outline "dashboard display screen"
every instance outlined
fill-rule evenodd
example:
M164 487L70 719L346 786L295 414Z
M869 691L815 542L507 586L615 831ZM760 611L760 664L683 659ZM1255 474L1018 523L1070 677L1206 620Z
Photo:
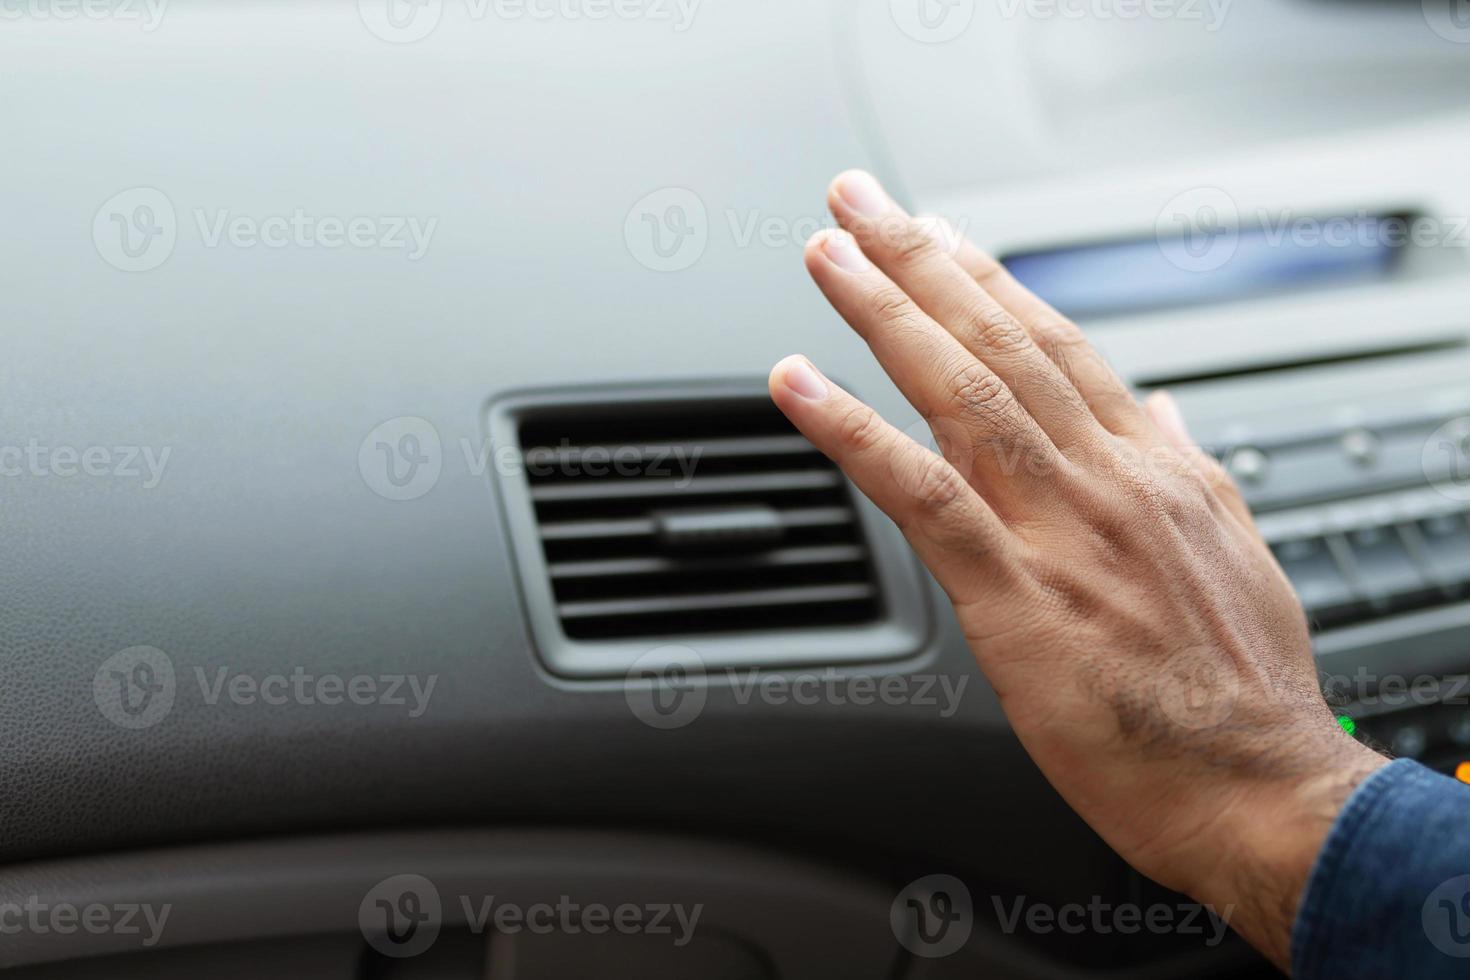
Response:
M1173 307L1225 302L1295 289L1348 284L1391 276L1410 236L1410 222L1401 216L1358 216L1285 222L1274 226L1192 232L1012 254L1001 260L1015 277L1062 312L1076 318L1091 318Z

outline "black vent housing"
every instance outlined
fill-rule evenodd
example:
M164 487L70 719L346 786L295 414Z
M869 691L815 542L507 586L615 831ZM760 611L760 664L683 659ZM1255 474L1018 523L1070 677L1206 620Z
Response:
M874 622L881 616L880 593L851 491L841 472L804 439L766 399L700 402L673 410L667 405L627 405L612 414L572 410L524 419L518 431L529 491L558 619L566 636L582 640L695 635L714 632L788 630Z
M532 638L544 664L556 675L585 680L642 677L650 670L778 669L902 660L919 654L930 634L929 604L914 555L898 530L779 414L760 379L671 386L510 394L490 406L486 420L509 541L513 549Z

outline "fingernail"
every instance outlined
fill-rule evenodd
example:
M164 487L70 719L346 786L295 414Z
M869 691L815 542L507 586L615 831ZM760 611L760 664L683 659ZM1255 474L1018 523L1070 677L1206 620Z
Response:
M892 201L873 176L863 171L850 171L840 177L837 184L838 195L853 211L862 216L870 218L882 217L892 209Z
M841 231L828 233L822 244L823 251L833 263L850 272L864 272L872 265L859 247L851 234Z
M826 382L806 358L798 357L793 359L784 372L783 383L796 394L808 400L819 401L826 397L828 390Z

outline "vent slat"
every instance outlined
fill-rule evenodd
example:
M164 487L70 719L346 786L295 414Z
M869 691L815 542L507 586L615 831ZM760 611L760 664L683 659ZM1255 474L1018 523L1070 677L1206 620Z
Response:
M765 397L667 402L631 402L544 409L522 419L517 430L525 464L525 482L537 528L551 601L565 637L583 642L827 628L873 623L884 614L868 542L848 485L839 469L794 429Z
M866 549L858 545L839 545L822 547L789 548L746 555L685 559L665 557L637 558L555 563L550 566L550 575L554 580L571 578L710 571L747 570L757 572L764 568L847 563L863 561L867 556Z
M714 438L702 441L662 442L646 445L621 445L607 444L558 446L536 446L525 451L527 467L555 466L569 469L582 467L589 463L600 466L611 460L628 463L685 460L696 466L699 461L731 458L811 455L819 452L804 436L795 434L752 437Z
M571 620L601 617L734 609L751 609L783 606L861 601L875 599L876 591L870 583L828 586L807 586L784 589L747 591L600 601L581 601L558 604L558 612L564 620Z
M838 471L813 470L705 478L696 477L688 481L666 478L650 479L601 480L534 486L530 492L535 503L579 501L615 500L634 498L661 498L740 493L780 492L828 489L840 486L843 479Z
M545 522L540 526L540 537L546 541L554 541L651 536L656 533L656 523L650 518L629 518L631 519ZM849 524L854 520L855 514L849 507L796 508L779 513L786 528L837 526Z

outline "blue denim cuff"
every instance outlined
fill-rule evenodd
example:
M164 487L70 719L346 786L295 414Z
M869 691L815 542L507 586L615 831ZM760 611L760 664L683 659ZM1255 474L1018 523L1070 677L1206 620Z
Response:
M1369 776L1353 794L1336 821L1315 864L1300 905L1292 936L1292 963L1295 980L1379 980L1402 977L1423 980L1470 977L1470 788L1407 759L1394 761Z

